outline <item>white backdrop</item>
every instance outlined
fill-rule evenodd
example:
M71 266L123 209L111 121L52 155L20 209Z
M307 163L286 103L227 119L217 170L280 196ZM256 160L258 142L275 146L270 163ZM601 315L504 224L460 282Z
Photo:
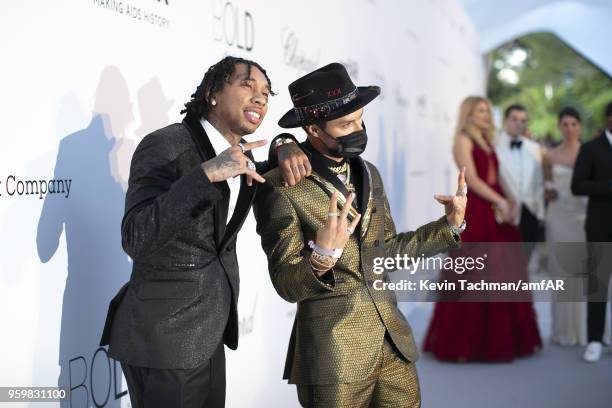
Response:
M130 275L130 263L120 246L120 226L131 153L145 134L161 126L181 120L179 112L209 66L227 54L240 55L260 62L267 70L279 95L271 100L268 116L253 138L271 138L282 130L275 123L291 105L286 85L308 71L336 60L345 63L357 85L381 85L382 95L368 106L364 115L370 138L365 157L377 164L383 175L398 228L413 228L442 214L432 195L454 190L455 171L450 152L454 123L460 101L465 95L484 92L484 69L475 32L457 0L415 1L332 1L160 0L32 0L2 4L0 15L0 68L3 147L0 152L0 314L4 326L0 342L0 386L62 386L74 388L71 402L62 406L128 406L128 396L114 398L126 389L119 371L97 346L109 300ZM298 406L294 387L280 380L295 306L278 298L268 279L265 259L250 215L240 235L238 248L241 267L241 337L238 352L227 351L227 407ZM35 187L46 189L46 193L25 194Z

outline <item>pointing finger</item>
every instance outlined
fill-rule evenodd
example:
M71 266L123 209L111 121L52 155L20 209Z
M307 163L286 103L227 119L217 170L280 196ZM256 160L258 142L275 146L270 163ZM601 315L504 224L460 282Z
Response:
M435 198L438 202L443 203L443 204L452 202L453 198L453 196L445 195L434 195L434 200Z
M463 166L458 176L458 186L459 190L464 190L466 186L465 175L466 168L467 167Z
M251 176L252 178L253 179L261 183L265 183L266 181L264 178L255 171L250 169L247 169L245 172L247 176Z
M265 145L268 144L268 140L264 139L260 139L262 140L259 140L243 144L244 150L245 151L251 150Z
M337 192L333 192L330 200L329 209L327 220L330 227L335 227L337 220L337 210L338 212L337 205Z
M351 207L353 201L355 197L355 193L350 193L348 197L345 202L344 206L340 215L341 221L347 220L346 219L346 218Z
M356 229L357 225L359 222L361 218L361 214L357 214L357 215L350 224L349 227L350 229L354 231Z

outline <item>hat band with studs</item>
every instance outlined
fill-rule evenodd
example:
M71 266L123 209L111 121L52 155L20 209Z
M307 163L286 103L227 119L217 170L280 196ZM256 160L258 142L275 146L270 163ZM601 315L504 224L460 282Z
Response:
M298 121L301 122L309 120L317 120L324 119L332 114L337 109L349 103L358 97L358 88L356 88L346 95L336 99L317 104L311 105L304 107L293 107Z

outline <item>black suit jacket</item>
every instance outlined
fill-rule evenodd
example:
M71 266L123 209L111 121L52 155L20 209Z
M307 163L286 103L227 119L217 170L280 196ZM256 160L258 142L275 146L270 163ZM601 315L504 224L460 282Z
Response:
M612 235L612 146L604 133L599 137L582 145L575 163L571 187L572 191L575 195L585 195L589 197L587 212L587 218L585 227L589 240L603 240L597 236Z
M100 345L109 344L109 356L131 365L167 369L186 369L196 367L207 361L222 340L231 349L237 349L238 335L237 299L239 292L239 278L235 244L237 233L248 214L258 184L248 188L244 174L235 210L226 227L229 198L229 188L226 182L211 183L201 168L201 163L214 157L215 153L198 117L187 115L183 121L158 130L146 136L138 146L132 159L125 212L121 228L123 248L133 261L133 270L129 281L111 301ZM260 175L268 169L266 162L257 164Z

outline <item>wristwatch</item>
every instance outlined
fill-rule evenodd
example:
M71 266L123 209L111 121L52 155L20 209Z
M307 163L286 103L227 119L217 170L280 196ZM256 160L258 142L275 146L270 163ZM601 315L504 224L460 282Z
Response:
M278 148L283 145L286 144L290 143L294 143L296 142L292 139L288 137L284 138L285 137L278 137L274 142L274 151L277 152Z
M462 232L466 229L467 224L465 218L462 223L459 227L456 227L452 225L449 223L449 227L452 233L457 236L460 236Z

